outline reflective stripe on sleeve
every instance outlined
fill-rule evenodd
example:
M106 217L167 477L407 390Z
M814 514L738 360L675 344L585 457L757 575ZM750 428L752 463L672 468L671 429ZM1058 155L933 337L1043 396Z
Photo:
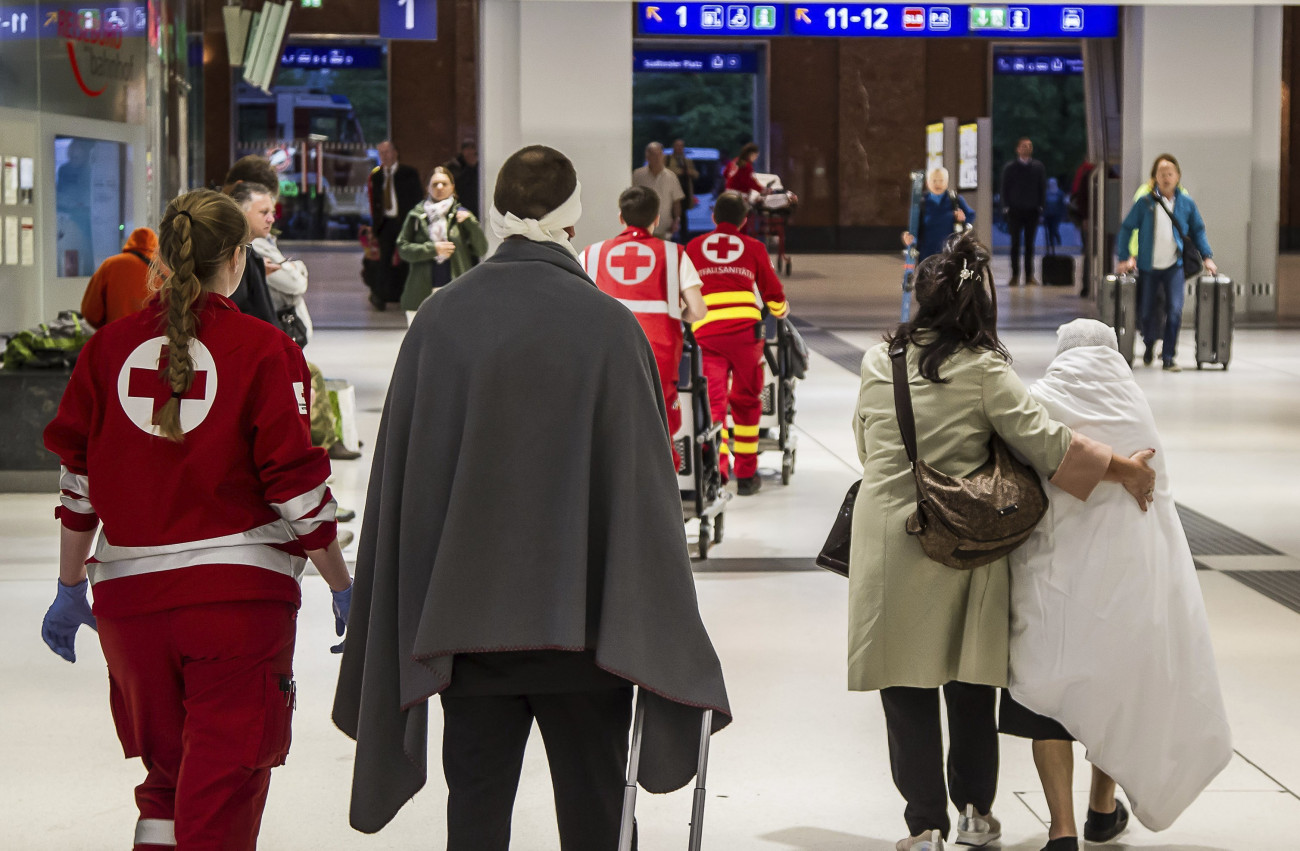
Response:
M772 302L770 301L766 304L774 317L780 318L786 315L789 309L788 301L776 302Z
M176 846L174 820L140 818L137 822L134 838L134 845L149 845Z
M88 497L89 489L87 476L73 473L61 465L59 483L61 504L69 510L81 514L92 514L96 513Z
M334 520L337 512L337 503L331 496L327 500L328 486L323 483L311 491L282 503L270 504L282 518L290 524L298 538L308 535L323 523Z

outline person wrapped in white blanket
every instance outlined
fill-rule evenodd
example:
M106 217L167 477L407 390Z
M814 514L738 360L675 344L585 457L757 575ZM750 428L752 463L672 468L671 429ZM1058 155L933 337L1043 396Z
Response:
M1073 737L1083 744L1095 769L1084 839L1103 842L1123 832L1129 816L1114 794L1116 781L1124 789L1137 817L1150 830L1166 829L1230 761L1232 748L1204 606L1193 560L1177 511L1152 412L1118 347L1114 330L1096 320L1078 319L1059 328L1057 354L1044 377L1029 389L1054 419L1123 453L1156 450L1150 463L1157 471L1153 503L1147 512L1134 511L1130 497L1121 487L1103 484L1086 504L1044 481L1050 509L1028 541L1011 555L1011 618L1009 696L1004 694L1000 723L1002 732L1030 738L1053 820L1046 851L1072 851L1078 847L1072 805Z

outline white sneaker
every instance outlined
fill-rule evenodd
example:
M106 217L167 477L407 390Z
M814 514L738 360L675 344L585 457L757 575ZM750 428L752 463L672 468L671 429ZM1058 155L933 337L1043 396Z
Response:
M981 815L977 813L973 804L968 804L964 813L958 818L956 844L977 847L983 847L999 839L1001 835L1001 824L991 813Z
M896 842L896 851L944 851L945 845L940 830L934 830L915 836L910 836Z

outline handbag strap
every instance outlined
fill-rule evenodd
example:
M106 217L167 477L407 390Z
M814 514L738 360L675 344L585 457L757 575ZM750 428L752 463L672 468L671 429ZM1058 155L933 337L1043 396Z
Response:
M1153 191L1152 195L1155 205L1163 210L1169 218L1173 226L1178 233L1180 238L1184 245L1187 245L1187 237L1181 226L1173 215L1169 207L1166 207L1162 198L1157 191ZM1174 203L1176 206L1177 194L1175 196Z
M894 396L896 412L901 434L910 464L914 467L917 461L917 442L914 415L907 373L906 352L906 342L898 341L889 349L889 356L892 363Z

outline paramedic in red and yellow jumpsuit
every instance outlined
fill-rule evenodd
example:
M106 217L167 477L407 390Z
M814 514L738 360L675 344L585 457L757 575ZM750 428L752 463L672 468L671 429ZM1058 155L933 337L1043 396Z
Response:
M721 464L724 480L728 477L726 415L729 404L734 427L734 470L740 496L754 494L760 487L757 464L763 371L763 341L761 308L765 302L773 317L785 317L789 309L781 283L775 273L764 244L739 232L749 212L749 205L738 193L729 191L719 195L712 213L717 229L691 241L685 250L701 276L704 301L709 312L691 327L701 348L713 419L724 424Z
M169 271L157 296L139 312L100 329L82 350L56 416L45 431L45 445L62 459L60 577L57 596L43 623L42 636L54 652L73 663L78 626L97 628L108 669L110 707L125 756L141 758L148 773L134 795L139 812L133 848L193 851L251 851L256 845L272 767L285 762L295 695L292 673L300 576L309 557L332 589L336 628L341 635L350 605L351 579L337 543L334 500L326 484L331 469L325 450L311 447L307 395L311 379L301 351L280 329L241 313L228 298L242 279L249 232L244 214L233 199L200 189L172 200L160 224L158 257ZM86 600L87 580L94 585L94 614ZM104 527L92 558L90 552L100 522Z
M670 434L675 438L681 426L681 412L678 391L679 372L683 351L682 319L689 322L703 318L706 312L705 303L700 294L701 280L685 251L679 245L651 236L659 216L658 194L646 187L630 187L619 196L620 220L627 228L614 239L593 244L580 253L580 262L599 288L625 305L635 314L653 349L664 395ZM674 445L673 458L676 467L680 470L680 459Z

